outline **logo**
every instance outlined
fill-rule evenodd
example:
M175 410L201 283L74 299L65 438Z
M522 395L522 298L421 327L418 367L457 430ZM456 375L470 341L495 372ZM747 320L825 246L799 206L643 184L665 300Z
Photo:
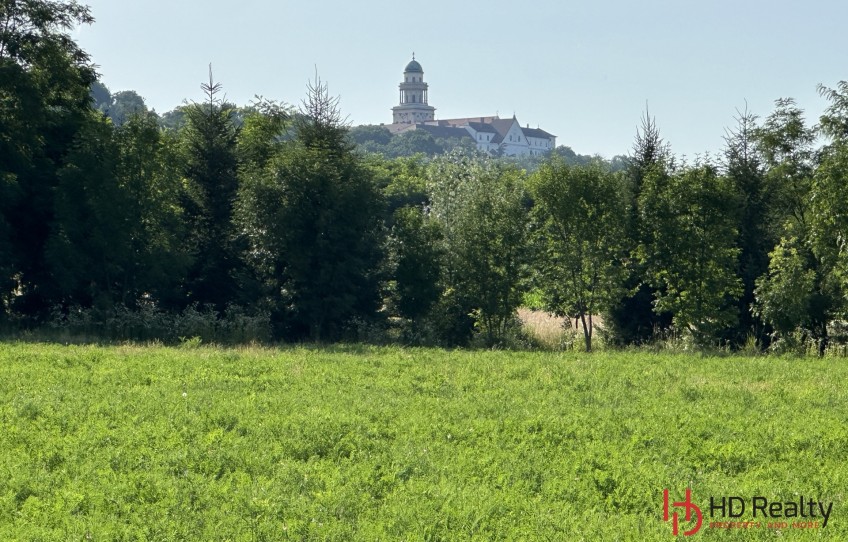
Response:
M691 523L693 512L695 516L695 524L691 529L682 531L684 536L691 536L697 533L701 529L703 518L702 513L700 508L691 501L691 489L687 488L685 491L685 501L673 502L670 504L675 508L681 508L685 509L684 521ZM663 518L665 522L669 521L669 490L665 488L663 492L664 512ZM671 516L672 522L672 532L674 536L678 535L679 529L679 519L678 512L675 511Z
M772 529L776 530L793 529L801 530L826 528L830 518L834 503L819 500L801 495L794 500L771 500L763 496L753 496L749 498L734 496L709 497L709 529ZM671 501L668 488L663 490L663 521L672 521L672 532L676 537L682 528L683 536L691 536L699 532L703 524L704 516L700 507L692 501L692 489L688 487L685 491L685 499L681 501Z

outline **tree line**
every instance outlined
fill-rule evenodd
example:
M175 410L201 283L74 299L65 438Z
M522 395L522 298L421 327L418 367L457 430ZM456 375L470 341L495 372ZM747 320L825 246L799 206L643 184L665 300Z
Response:
M116 100L100 87L90 58L67 35L75 25L93 22L88 8L73 2L7 2L0 10L0 208L0 326L11 331L77 325L109 337L153 339L206 330L211 338L331 341L379 338L412 344L506 344L519 333L515 310L532 298L537 307L579 322L586 350L592 349L595 317L602 316L607 343L639 345L671 337L702 347L722 345L824 350L843 344L846 315L848 204L848 83L819 91L830 105L814 127L791 99L781 99L763 121L746 111L739 114L721 156L687 163L675 157L646 112L628 159L605 162L558 151L530 168L460 147L438 156L388 156L358 148L328 87L316 77L299 108L261 99L243 109L224 102L211 72L200 99L170 114L167 127L128 94ZM106 110L120 102L120 119Z

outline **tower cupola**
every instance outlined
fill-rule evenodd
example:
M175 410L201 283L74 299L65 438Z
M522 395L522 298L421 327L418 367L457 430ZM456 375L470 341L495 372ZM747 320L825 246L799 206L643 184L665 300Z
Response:
M404 70L403 79L399 86L399 104L393 108L393 123L400 123L415 124L434 120L435 108L428 104L428 84L424 82L424 72L420 63L416 60L414 54Z

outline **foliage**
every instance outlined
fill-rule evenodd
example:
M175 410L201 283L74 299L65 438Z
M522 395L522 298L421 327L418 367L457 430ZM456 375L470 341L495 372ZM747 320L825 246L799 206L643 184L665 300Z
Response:
M543 293L546 309L556 315L580 319L582 323L586 350L592 350L593 316L605 311L621 294L624 270L621 263L626 255L625 234L627 210L621 178L606 171L598 163L582 168L568 166L561 161L552 161L544 166L533 176L531 189L536 205L534 213L537 224L536 239L540 252L537 260L539 288Z
M451 313L459 317L474 312L488 342L492 345L502 338L521 300L520 283L526 271L527 216L522 173L492 159L457 152L435 160L428 171L428 188L430 195L432 217L442 226L444 244L444 267L445 295L449 296Z
M766 168L766 182L771 193L773 213L769 221L772 226L777 228L777 237L784 235L803 235L802 230L806 229L811 178L814 167L812 145L816 137L814 130L806 126L803 112L792 99L778 99L774 112L768 116L762 126L754 130L753 136Z
M238 188L237 168L238 162L236 150L238 131L233 121L233 110L217 96L221 89L221 84L214 82L210 65L209 82L200 85L207 98L204 103L194 103L186 110L187 124L181 135L184 157L183 173L186 185L186 196L183 202L189 227L187 244L195 260L186 278L187 302L213 305L219 312L236 299L237 287L236 277L240 266L238 251L234 243L233 208Z
M646 108L637 131L630 155L626 160L625 174L627 182L624 195L628 209L624 239L627 244L628 257L624 262L628 270L622 290L626 293L605 312L605 334L611 342L621 345L635 345L647 343L654 339L657 332L667 329L671 324L671 314L654 311L655 298L660 294L652 284L648 270L638 254L638 247L645 241L643 237L647 226L643 223L644 217L640 215L640 196L643 188L644 178L652 172L674 168L669 144L663 140L655 120Z
M367 151L373 150L367 146L370 142L375 146L384 146L388 144L392 138L392 133L386 128L382 126L366 125L351 128L349 132L349 137L353 144L363 146Z
M54 197L59 181L59 173L66 165L66 156L81 137L80 132L91 120L89 87L95 80L94 68L88 56L71 38L70 33L75 26L93 22L90 10L74 1L57 1L31 0L26 2L8 1L0 3L0 263L0 313L10 310L34 319L43 318L56 292L45 258L47 243L56 226L54 222Z
M650 283L656 290L656 312L671 312L674 325L679 331L692 334L697 343L704 344L715 339L718 333L735 323L737 317L735 301L741 293L741 285L735 271L739 250L735 245L736 203L731 196L733 192L726 178L720 176L710 164L675 172L654 168L644 179L639 199L640 219L643 228L642 243L639 248L640 259L646 265Z
M377 307L382 255L383 231L380 224L382 201L366 169L347 141L347 131L337 107L337 100L330 97L326 85L317 80L309 88L309 94L294 122L295 139L284 146L262 173L246 180L240 195L240 215L259 269L271 286L279 318L284 319L289 337L324 341L340 338L346 325L356 317L373 318Z
M438 223L425 214L421 208L403 207L395 212L390 238L390 252L394 261L395 302L398 314L413 321L428 313L440 296L440 281L442 257L441 248L443 238Z
M738 273L743 288L738 303L739 320L730 340L741 346L753 334L760 342L766 339L767 327L751 308L755 300L755 281L766 273L769 263L769 254L775 246L774 232L769 229L769 216L772 200L766 181L762 160L757 148L757 117L746 110L742 112L737 110L736 127L726 131L723 168L737 200L739 264Z
M364 157L363 162L383 196L386 204L386 215L391 227L391 218L398 209L408 206L418 206L425 207L429 203L426 186L426 171L427 163L424 157L420 154L409 157L403 157L389 160L374 154L370 154Z
M47 328L39 331L38 336L44 339L63 342L80 340L139 341L154 341L167 344L184 343L186 337L208 344L232 344L267 343L272 339L270 315L266 312L250 310L234 305L229 305L223 313L219 313L209 306L190 305L181 311L164 310L149 300L144 300L131 308L121 304L114 304L107 307L86 308L81 306L55 307Z
M182 180L179 175L180 159L177 139L160 131L154 114L132 115L124 124L115 130L114 137L118 152L118 161L114 180L126 194L126 201L120 210L122 219L129 227L129 237L125 240L126 248L131 254L127 263L125 284L120 297L120 304L132 307L144 299L153 299L167 307L181 306L180 285L191 263L191 255L182 242L187 233L183 210L180 203L183 192Z
M773 202L770 223L782 239L780 243L795 250L773 251L768 275L757 282L760 295L757 299L758 311L775 326L778 338L786 338L791 334L810 337L817 345L819 353L824 353L828 343L828 324L841 304L842 296L832 271L835 263L825 248L833 243L823 242L824 223L834 216L826 210L830 204L820 198L833 198L833 204L838 206L840 189L834 191L824 167L818 172L813 145L816 138L815 130L806 126L803 113L790 98L776 101L776 109L754 134L767 167L766 178ZM801 273L804 280L787 288L785 274L791 270ZM781 299L788 304L780 310L773 305ZM787 322L793 322L800 327L791 331L786 328ZM819 217L813 210L813 204L818 205Z
M778 334L789 335L797 329L811 329L810 310L815 290L816 280L815 270L809 268L807 259L803 257L804 247L799 248L799 240L795 238L782 240L770 255L769 274L757 280L756 298L757 296L756 312L772 325Z

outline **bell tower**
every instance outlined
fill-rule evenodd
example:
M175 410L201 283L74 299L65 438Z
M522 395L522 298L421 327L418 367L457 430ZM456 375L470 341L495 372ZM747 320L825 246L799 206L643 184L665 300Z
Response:
M428 84L424 82L422 66L416 60L413 52L412 60L407 65L403 74L403 80L399 86L399 105L392 108L393 114L393 120L395 124L401 123L412 124L435 120L435 108L428 105Z

